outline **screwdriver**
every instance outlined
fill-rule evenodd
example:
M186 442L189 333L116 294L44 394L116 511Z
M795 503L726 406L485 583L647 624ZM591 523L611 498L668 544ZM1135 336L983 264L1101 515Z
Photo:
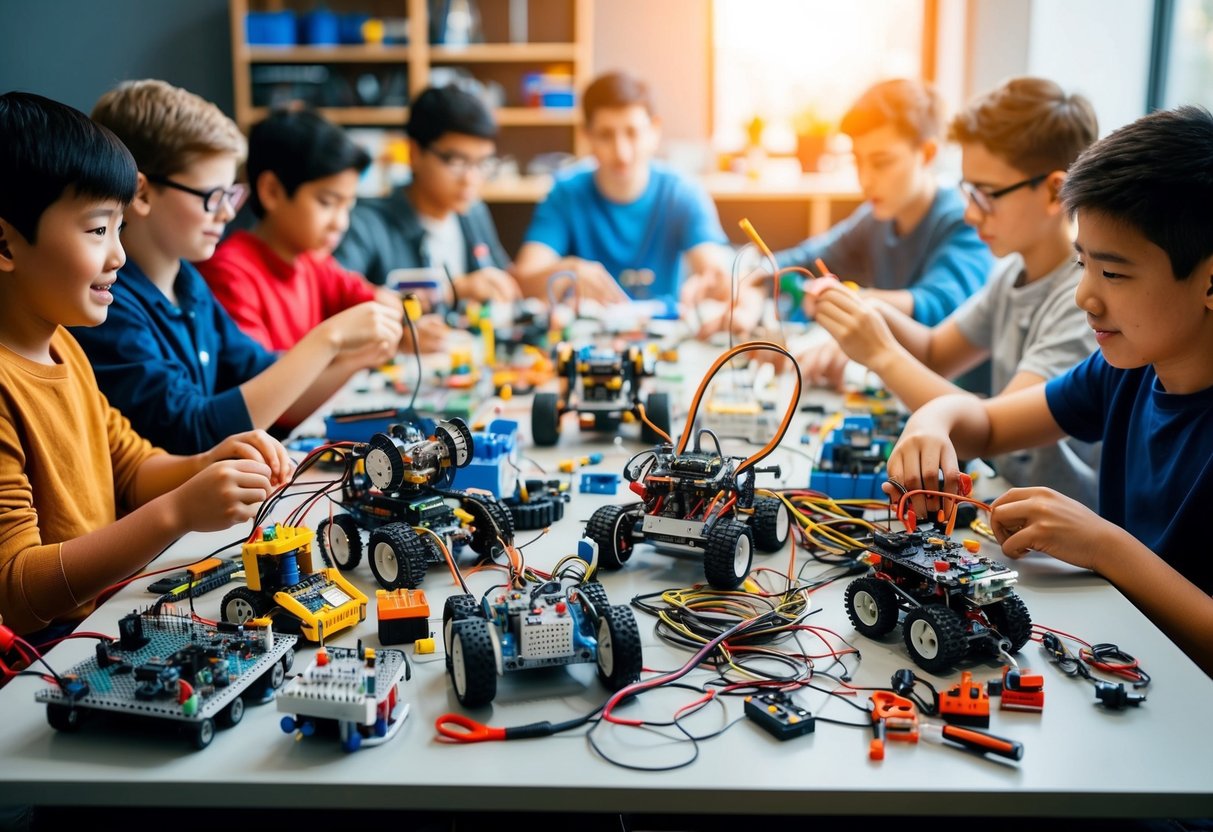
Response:
M1020 742L1007 739L974 729L926 720L921 720L919 732L921 737L929 741L994 755L1018 761L1023 758L1023 746Z

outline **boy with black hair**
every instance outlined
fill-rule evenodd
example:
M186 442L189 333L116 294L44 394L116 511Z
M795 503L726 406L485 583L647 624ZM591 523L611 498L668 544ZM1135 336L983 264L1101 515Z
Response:
M591 165L577 164L558 174L551 191L536 209L515 263L515 273L528 296L546 298L548 280L558 272L573 272L579 297L607 303L634 300L662 301L669 308L694 306L700 297L728 297L727 265L730 255L714 204L702 187L655 160L662 130L648 85L630 74L612 71L596 78L582 94L583 128L594 158Z
M202 455L171 457L142 439L99 391L87 359L65 326L91 327L105 321L124 253L119 237L124 212L137 187L135 162L120 140L77 110L36 95L12 91L0 96L0 280L0 608L6 626L37 644L61 635L94 610L95 600L106 588L136 572L184 532L222 530L253 517L260 503L289 473L291 464L282 446L260 430L228 438Z
M369 155L348 137L344 130L313 111L275 111L250 129L246 170L249 181L251 209L259 222L249 231L236 231L221 243L211 258L197 265L214 294L241 330L272 352L291 349L325 319L372 299L398 309L402 301L394 292L368 283L362 276L346 270L331 256L347 228L359 178L371 162Z
M492 218L478 194L495 169L497 127L486 105L476 96L453 85L424 90L412 104L407 125L412 182L384 198L360 200L352 213L349 231L334 254L345 267L366 276L372 283L383 284L392 269L432 267L444 269L453 281L455 300L512 301L521 297L517 284L507 271L511 263L499 240Z
M1096 142L1072 167L1061 190L1062 203L1077 219L1076 251L1082 274L1075 297L1098 341L1099 350L1069 372L1049 382L986 400L950 395L929 403L912 416L888 463L891 497L904 488L936 487L941 472L946 491L958 489L957 455L973 457L1054 442L1066 435L1102 443L1099 514L1047 488L1014 488L994 502L991 524L1005 554L1016 559L1034 550L1095 571L1110 580L1208 673L1213 672L1213 561L1206 556L1207 514L1213 497L1213 117L1205 108L1190 106L1154 112ZM923 517L934 501L914 499L914 510Z
M816 299L815 318L849 357L869 368L911 411L940 396L962 391L949 379L985 360L992 361L991 394L1008 393L1057 377L1085 358L1096 348L1095 339L1073 297L1080 275L1072 253L1073 227L1059 197L1068 167L1099 135L1094 109L1084 97L1068 93L1046 78L1014 78L968 105L952 122L949 136L962 147L962 189L968 196L965 218L999 259L986 285L937 327L924 326L885 302L837 287L822 292ZM1047 485L1093 508L1096 504L1098 446L1068 438L1057 443L992 459L999 473L1013 485Z
M403 332L403 309L368 300L322 321L288 351L275 355L239 330L215 298L192 263L208 260L248 191L234 180L247 143L235 124L214 105L185 90L157 80L127 81L101 97L92 117L113 131L130 149L139 168L137 191L127 211L123 242L129 256L114 290L109 316L102 325L73 331L92 363L102 390L130 419L140 433L174 453L195 453L231 434L256 427L285 429L302 421L361 369L380 365L396 354Z

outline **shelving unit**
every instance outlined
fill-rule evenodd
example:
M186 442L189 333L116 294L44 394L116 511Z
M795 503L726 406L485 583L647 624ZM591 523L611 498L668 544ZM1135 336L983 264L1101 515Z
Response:
M301 69L322 67L338 75L352 89L351 77L371 75L379 80L388 69L404 72L409 101L430 85L433 71L441 67L463 68L479 81L499 83L505 92L505 104L494 111L500 129L498 153L515 157L522 168L538 152L561 151L582 155L586 151L579 129L580 107L554 108L524 106L522 86L523 76L559 65L571 71L574 90L579 93L591 79L593 0L477 0L484 42L459 46L430 43L430 3L426 0L287 0L229 0L236 122L245 130L269 112L256 99L253 77L258 66ZM338 14L358 12L381 18L407 18L408 44L285 45L281 46L249 45L244 28L248 12L293 11L300 16L321 6ZM408 104L331 106L322 101L311 103L330 120L343 126L401 129L408 117ZM525 13L527 42L510 42L510 18L520 12Z

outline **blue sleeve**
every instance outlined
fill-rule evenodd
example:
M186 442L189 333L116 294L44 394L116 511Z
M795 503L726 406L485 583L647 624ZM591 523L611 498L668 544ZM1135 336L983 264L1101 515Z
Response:
M546 245L562 257L572 254L571 211L571 201L567 196L567 184L558 180L543 201L537 205L530 224L524 237L523 244L534 242Z
M686 218L679 250L685 252L703 243L728 244L728 239L721 226L716 206L704 188L693 182L683 179L681 183L679 199L683 203Z
M985 284L994 261L988 249L971 226L961 225L937 250L924 269L922 277L908 288L914 302L913 318L924 325L933 326L942 321Z
M378 242L384 239L389 232L382 228L382 222L378 213L372 205L359 202L350 213L349 226L333 255L345 269L362 275L370 282L377 285L384 285L388 271L381 258Z
M73 333L85 349L93 366L100 387L111 403L129 418L136 431L154 444L176 454L193 454L208 450L230 434L252 429L252 422L240 390L237 386L209 396L196 380L196 375L176 356L167 351L158 340L144 309L132 304L115 304L110 307L108 320L99 327L73 329Z
M1111 368L1098 349L1083 361L1062 374L1048 381L1045 386L1046 400L1053 417L1065 433L1082 441L1095 442L1102 440L1104 432L1108 397L1108 383Z
M877 227L871 216L870 204L864 203L849 216L826 231L804 241L797 246L774 254L779 268L798 266L817 272L815 263L820 257L833 274L844 280L851 279L857 275L868 278L867 253L874 245L873 236Z
M216 388L220 393L239 386L260 373L274 363L277 356L242 331L219 302L212 305L212 325L221 345L218 357L219 361ZM221 438L225 437L232 432L227 431Z

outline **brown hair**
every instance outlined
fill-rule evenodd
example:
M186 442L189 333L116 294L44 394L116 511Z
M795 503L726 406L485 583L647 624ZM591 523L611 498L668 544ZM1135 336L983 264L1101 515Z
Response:
M972 102L954 118L950 126L949 138L960 143L978 143L1026 175L1039 175L1057 170L1065 171L1098 136L1098 126L1095 111L1089 100L1079 94L1067 94L1056 82L1036 77L1020 77L1012 79Z
M92 118L115 133L130 150L142 173L166 176L177 173L201 156L229 153L242 162L247 152L247 143L236 124L214 104L188 91L159 80L135 80L124 82L102 96L93 109Z
M893 79L878 83L867 89L851 106L841 119L840 131L853 138L887 125L892 126L901 135L918 145L942 137L944 122L942 98L934 87L921 81L906 79Z
M655 113L649 86L643 81L625 72L615 71L599 76L585 89L582 99L582 105L585 122L588 126L597 111L604 109L640 106L652 117Z

